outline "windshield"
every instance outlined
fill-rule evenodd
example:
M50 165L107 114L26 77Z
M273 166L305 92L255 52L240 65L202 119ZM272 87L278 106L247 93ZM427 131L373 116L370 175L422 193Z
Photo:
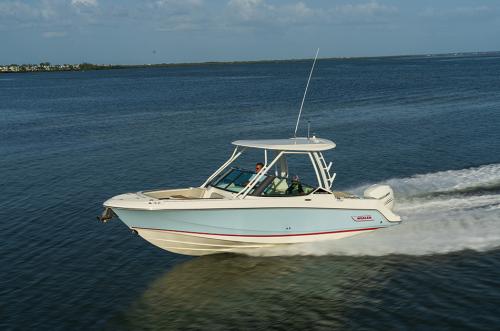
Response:
M273 177L273 180L268 181L267 185L262 185L261 192L260 194L255 194L253 195L270 196L287 196L306 195L312 193L315 189L314 187L300 182L299 180L290 180L286 178L277 177Z
M213 180L210 184L211 186L228 191L236 193L240 192L256 175L254 172L233 168L230 171L220 177Z
M314 191L314 187L300 182L298 179L292 180L285 178L265 174L248 194L258 196L283 196L306 195ZM244 189L253 178L257 177L257 173L250 171L233 168L227 172L212 181L209 185L217 188L235 193L238 193Z

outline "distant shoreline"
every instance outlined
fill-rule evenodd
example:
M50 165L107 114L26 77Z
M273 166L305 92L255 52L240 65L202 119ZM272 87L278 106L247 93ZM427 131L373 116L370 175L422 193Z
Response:
M219 65L263 64L284 63L288 63L308 61L312 59L306 58L300 59L263 60L245 61L217 61L197 62L175 63L141 64L127 64L123 65L117 64L93 64L89 63L73 64L57 64L53 65L47 62L38 64L24 64L20 65L16 64L4 65L0 65L0 74L5 73L49 72L78 71L88 71L103 70L120 69L143 68L181 67L189 67ZM488 51L486 52L460 52L432 54L399 55L379 56L349 57L341 57L319 58L322 60L360 60L384 58L410 58L414 57L421 58L452 57L461 57L474 55L477 56L483 56L500 55L500 51Z

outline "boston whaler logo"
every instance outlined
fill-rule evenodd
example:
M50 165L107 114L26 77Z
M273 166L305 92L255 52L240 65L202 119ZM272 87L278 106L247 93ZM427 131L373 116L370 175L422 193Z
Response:
M374 221L373 217L370 215L364 215L360 216L352 216L352 219L357 222L361 222Z

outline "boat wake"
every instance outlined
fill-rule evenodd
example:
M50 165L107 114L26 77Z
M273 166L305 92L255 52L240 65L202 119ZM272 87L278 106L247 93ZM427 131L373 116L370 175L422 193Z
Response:
M454 170L418 175L406 178L394 178L385 182L393 187L396 194L395 212L403 217L403 224L366 234L335 241L311 243L256 252L257 255L367 255L378 256L392 254L419 255L440 254L469 249L479 251L486 251L500 246L500 163L467 169ZM350 190L360 195L368 185Z

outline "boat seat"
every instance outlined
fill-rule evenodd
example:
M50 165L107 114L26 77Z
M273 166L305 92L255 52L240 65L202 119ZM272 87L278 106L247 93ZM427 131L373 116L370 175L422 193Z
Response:
M183 195L172 195L171 198L180 199L200 199L198 198L185 196Z
M173 198L176 199L193 200L198 199L202 199L204 198L196 197L190 197L182 195L173 195L170 197L165 199ZM209 199L220 199L224 198L223 196L216 193L212 193Z

